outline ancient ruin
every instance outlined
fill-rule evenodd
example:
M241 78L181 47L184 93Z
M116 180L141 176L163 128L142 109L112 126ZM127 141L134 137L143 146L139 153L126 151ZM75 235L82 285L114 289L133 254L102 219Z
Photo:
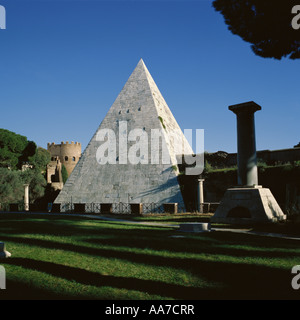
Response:
M268 188L264 188L258 184L257 163L254 114L256 111L261 110L261 107L251 100L250 102L229 106L229 110L233 111L237 117L237 141L238 151L237 155L238 171L238 186L228 189L225 194L213 217L210 222L231 223L242 223L265 222L283 220L286 218L271 192Z
M61 204L67 203L80 204L97 203L102 204L102 210L111 211L111 204L115 203L138 204L144 204L143 209L147 211L145 204L153 203L161 205L166 204L183 204L183 199L177 177L179 173L176 156L183 153L177 151L177 145L183 145L185 153L192 155L193 151L189 144L156 85L142 59L141 59L84 151L80 159L54 203ZM174 205L172 210L177 210Z
M68 141L66 143L62 142L59 144L52 143L48 143L47 148L51 156L51 160L47 166L47 183L51 185L55 190L60 190L63 188L62 169L62 165L64 165L67 171L69 176L72 172L79 160L81 155L81 143L77 142L74 143L73 140L70 144Z

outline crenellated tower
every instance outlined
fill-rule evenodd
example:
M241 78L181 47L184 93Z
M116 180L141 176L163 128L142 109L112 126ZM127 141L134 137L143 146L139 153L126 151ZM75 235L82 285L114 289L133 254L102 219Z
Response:
M63 165L65 166L69 176L75 167L81 156L81 143L72 141L70 144L67 140L67 142L61 142L61 144L55 144L54 142L50 143L48 143L47 148L51 155L51 161L55 161L58 158Z

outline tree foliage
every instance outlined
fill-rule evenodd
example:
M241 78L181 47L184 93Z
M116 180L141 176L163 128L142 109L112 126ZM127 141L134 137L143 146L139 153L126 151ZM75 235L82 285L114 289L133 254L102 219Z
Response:
M24 191L23 182L21 178L21 172L19 171L15 171L9 170L6 168L0 168L0 203L11 202L17 203L17 202L21 201L24 194Z
M46 169L47 164L50 162L51 158L50 152L47 150L41 147L38 147L36 150L35 154L33 156L29 157L28 158L29 163L33 164L35 168L41 171L42 172L44 172Z
M213 7L224 16L225 22L232 33L240 36L243 40L252 44L251 48L256 55L266 58L274 58L279 60L283 57L288 57L291 59L296 59L300 58L300 30L294 30L291 24L292 20L295 16L292 12L292 8L296 5L300 3L294 0L283 0L279 1L269 0L213 0Z
M61 174L62 174L63 183L65 184L68 178L68 173L66 167L65 168L64 164L62 164Z
M37 147L34 141L28 141L26 137L4 129L0 129L0 167L9 167L12 169L21 169L23 163L28 162L38 169L42 171L46 170L46 166L50 161L51 157L49 151L43 148Z
M46 167L50 160L50 154L47 150L40 147L37 148L35 143L32 141L28 141L26 137L4 129L0 129L0 199L0 203L16 203L22 201L24 196L24 183L29 184L30 203L32 203L44 196L47 183L45 177ZM19 170L24 162L28 162L34 168L23 171Z
M15 203L19 202L23 200L24 192L24 184L29 184L29 189L30 201L32 204L36 200L44 196L46 184L46 181L44 177L41 172L35 169L31 170L22 171L18 170L10 170L6 168L0 168L0 203Z
M27 170L21 173L20 177L23 182L23 184L29 184L30 199L32 203L33 202L38 199L44 196L46 184L46 180L44 176L40 171L39 169L35 168L32 170Z
M2 167L11 167L12 169L21 168L23 162L28 162L29 158L35 154L36 150L36 144L32 141L28 141L26 137L15 133L5 129L0 129L0 163Z

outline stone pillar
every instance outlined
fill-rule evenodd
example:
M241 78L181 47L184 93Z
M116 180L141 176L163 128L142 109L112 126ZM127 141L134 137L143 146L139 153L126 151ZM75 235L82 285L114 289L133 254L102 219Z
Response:
M198 212L203 213L204 196L203 189L203 183L205 179L198 179L198 193L197 197L198 203Z
M25 211L29 211L29 184L24 184L24 209Z
M259 110L261 110L261 107L253 101L248 102L229 106L229 110L233 111L237 117L237 148L238 182L238 186L251 186L258 185L257 162L256 151L255 130L254 113Z
M236 105L229 106L229 110L233 111L237 116L238 153L238 182L239 186L227 189L222 200L210 221L214 223L224 223L228 224L235 223L237 224L271 222L286 220L286 216L282 211L276 200L269 189L257 185L258 177L257 172L255 139L254 118L254 114L257 110L261 110L260 106L252 101Z

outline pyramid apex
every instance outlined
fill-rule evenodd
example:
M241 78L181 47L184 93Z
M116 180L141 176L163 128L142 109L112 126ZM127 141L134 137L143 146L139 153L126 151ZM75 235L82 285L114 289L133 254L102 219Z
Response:
M141 72L145 74L146 74L147 78L150 76L151 78L151 76L146 65L145 64L142 58L141 57L133 72L131 73L134 74L137 72L139 73Z
M141 58L138 63L138 65L146 66L145 65L145 64L142 58Z

